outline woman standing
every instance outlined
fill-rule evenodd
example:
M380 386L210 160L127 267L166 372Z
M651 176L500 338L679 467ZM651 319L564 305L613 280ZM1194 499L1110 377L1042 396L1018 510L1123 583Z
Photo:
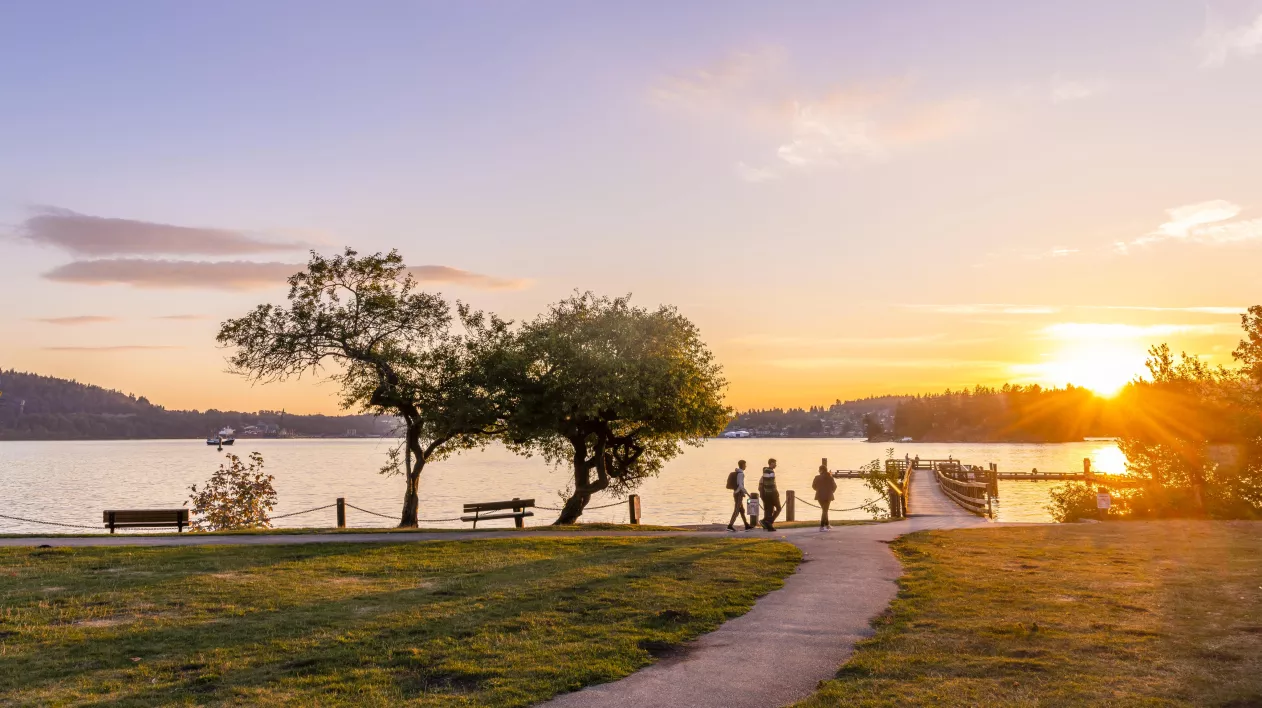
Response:
M837 483L829 471L826 458L824 458L819 466L817 477L812 480L812 487L815 491L815 498L822 511L819 531L826 531L831 529L828 516L829 506L834 498L834 494L837 488Z

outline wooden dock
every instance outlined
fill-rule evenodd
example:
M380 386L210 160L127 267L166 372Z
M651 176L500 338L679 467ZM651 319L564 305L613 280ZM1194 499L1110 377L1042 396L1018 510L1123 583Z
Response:
M906 461L912 469L921 469L935 471L941 470L951 473L953 477L970 481L986 481L992 473L995 479L1019 481L1085 481L1107 486L1137 486L1141 483L1128 475L1122 475L1092 472L1089 460L1085 459L1083 471L1065 472L1041 471L1035 468L1029 472L1012 472L998 471L996 466L992 465L987 467L965 464L953 458L941 459L927 459L913 458ZM866 474L859 470L836 470L832 473L835 478L863 478Z

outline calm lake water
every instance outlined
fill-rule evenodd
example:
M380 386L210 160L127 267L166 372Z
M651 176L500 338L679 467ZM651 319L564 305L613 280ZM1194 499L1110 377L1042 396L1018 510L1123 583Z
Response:
M0 514L99 526L102 510L109 508L171 508L183 505L190 485L207 480L224 456L199 440L161 441L0 442ZM731 510L731 494L724 488L727 474L739 459L748 459L750 471L760 470L768 457L777 457L780 488L810 499L810 481L823 457L832 469L853 469L884 455L888 445L836 439L719 439L687 451L641 488L643 522L667 524L726 522ZM351 504L392 516L387 520L348 509L348 526L390 526L401 505L403 479L377 474L392 440L341 440L240 440L231 451L243 457L254 450L262 453L279 495L275 515L331 504L339 496ZM561 506L557 490L565 486L565 472L494 446L437 463L426 470L421 481L421 517L429 520L460 516L461 503L532 497L546 506ZM997 463L1002 471L1078 471L1087 457L1098 472L1124 473L1124 458L1113 441L1059 444L894 444L896 457L945 458L949 455L968 464ZM1047 491L1059 483L1001 481L998 521L1047 521ZM860 480L840 479L836 508L854 507L872 497ZM279 527L334 526L334 508L275 521ZM69 532L73 530L0 519L0 533ZM627 521L626 506L622 505L585 514L583 521ZM553 512L541 511L527 523L546 524L556 517ZM866 518L860 511L834 513L833 518ZM433 527L466 527L458 521L424 524ZM808 518L815 510L799 505L799 518ZM592 501L593 507L615 500L602 495Z

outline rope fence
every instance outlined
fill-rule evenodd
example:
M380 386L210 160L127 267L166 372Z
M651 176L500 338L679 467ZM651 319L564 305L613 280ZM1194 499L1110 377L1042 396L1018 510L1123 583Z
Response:
M306 510L279 515L272 516L268 517L273 520L290 517L322 510L335 507L336 503L327 505Z
M374 516L391 519L395 519L398 516L390 514L385 514L365 509L346 502L345 506ZM454 518L436 519L417 519L418 523L431 523L440 522L459 521L462 517L452 517Z
M615 506L619 506L628 503L624 500L620 500L606 505L592 507L588 506L583 508L582 511L591 511L614 507ZM563 508L559 508L536 505L534 508L551 511L563 511Z
M103 526L73 524L45 521L12 516L0 514L0 518L7 519L29 523L40 524L72 528L76 528L97 530L101 530Z
M399 519L399 514L386 514L367 509L345 502L340 498L338 502L308 509L270 516L269 520L273 521L331 509L340 505L372 516L393 520ZM0 518L20 522L66 528L102 531L104 527L100 525L87 525L43 520L0 514ZM607 509L628 504L628 500L624 499L601 505L584 507L581 511L588 512ZM465 518L459 516L446 518L418 519L418 523L437 523L461 521ZM841 512L861 510L878 502L880 500L870 500L858 506L842 509L830 509L829 512ZM564 508L536 505L532 508L548 511L561 512ZM803 498L796 498L796 501L817 509L821 507ZM638 524L639 514L639 502L636 498L633 522ZM344 513L339 508L338 521L339 526L344 525Z
M874 499L863 503L859 506L843 509L838 509L830 508L828 512L840 512L860 510L871 505L879 501ZM821 509L823 508L802 498L795 498L795 500L817 509Z

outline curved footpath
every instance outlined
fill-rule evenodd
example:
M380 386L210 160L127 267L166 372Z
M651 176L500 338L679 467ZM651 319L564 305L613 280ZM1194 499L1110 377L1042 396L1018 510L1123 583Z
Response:
M682 648L679 652L618 681L589 687L540 704L552 708L659 705L681 708L725 708L738 705L755 708L783 706L812 694L819 681L831 678L852 653L856 641L872 634L869 622L893 600L901 567L886 544L901 535L919 530L961 528L983 525L987 522L962 510L942 494L928 472L916 471L912 480L911 519L882 524L838 527L824 534L813 528L784 529L773 534L752 530L757 537L779 538L797 545L805 556L797 571L786 579L784 587L761 598L750 611ZM522 538L523 533L513 532L386 533L285 535L37 537L0 538L0 546L116 546L249 545L368 542L428 542L496 538ZM732 536L729 532L538 532L526 534L526 538L589 536L681 535Z
M984 525L987 521L965 512L942 494L928 472L917 471L913 480L910 507L915 514L903 521L861 526L841 526L823 534L812 528L787 529L774 535L797 545L806 557L796 573L787 578L784 587L761 598L752 610L684 647L678 655L660 661L618 681L594 686L539 704L551 708L591 708L664 705L679 708L773 707L786 705L811 695L820 680L831 679L852 653L855 642L872 634L870 621L893 600L901 567L886 544L905 533L928 529L961 528Z

